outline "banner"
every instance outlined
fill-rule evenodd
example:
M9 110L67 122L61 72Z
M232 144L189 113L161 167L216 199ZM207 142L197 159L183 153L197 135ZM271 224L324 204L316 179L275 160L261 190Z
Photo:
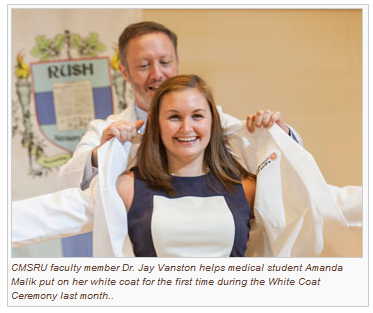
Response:
M85 132L90 120L99 118L104 119L111 114L121 112L133 99L132 89L126 83L118 68L119 62L117 44L118 37L127 25L141 21L141 10L121 9L15 9L11 10L12 28L12 187L12 201L57 191L56 179L59 168L70 159L73 152L81 137ZM60 241L42 244L43 248L36 255L43 256L42 250L54 256L60 256ZM33 256L32 252L37 246L26 249L13 249L13 256L22 255ZM45 245L51 248L45 249Z

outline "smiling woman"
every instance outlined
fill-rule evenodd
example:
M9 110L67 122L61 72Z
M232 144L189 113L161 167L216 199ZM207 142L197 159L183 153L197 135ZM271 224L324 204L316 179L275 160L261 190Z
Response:
M143 140L139 149L136 167L120 176L117 183L117 189L128 211L128 223L129 235L134 246L135 256L193 256L205 257L244 256L246 250L249 233L250 212L254 202L255 178L240 166L228 149L212 94L204 81L196 75L181 75L169 79L160 86L151 103L150 115Z

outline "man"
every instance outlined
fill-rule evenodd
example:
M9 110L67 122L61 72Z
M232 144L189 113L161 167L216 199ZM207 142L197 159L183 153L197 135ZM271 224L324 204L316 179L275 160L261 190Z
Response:
M109 116L107 120L95 120L90 123L87 131L80 141L72 158L60 170L58 176L58 183L60 188L80 187L86 189L97 172L97 149L112 137L116 137L122 142L131 139L137 131L143 131L152 98L157 88L167 79L178 74L177 35L159 23L151 22L142 22L130 25L124 30L119 39L119 54L121 63L120 69L126 80L133 87L135 102L122 112L116 115ZM247 117L247 126L250 131L254 131L255 127L268 127L276 123L287 133L299 142L300 138L295 136L292 130L283 123L279 112L274 113L268 110L257 112ZM221 117L223 126L225 119L230 117L222 112ZM90 256L92 252L89 252L80 256ZM90 246L89 242L84 246Z

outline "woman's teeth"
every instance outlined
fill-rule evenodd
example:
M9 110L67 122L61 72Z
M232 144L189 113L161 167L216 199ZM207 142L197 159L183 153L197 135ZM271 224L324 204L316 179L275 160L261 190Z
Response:
M187 142L194 141L198 138L195 136L193 137L178 137L177 139L178 141Z

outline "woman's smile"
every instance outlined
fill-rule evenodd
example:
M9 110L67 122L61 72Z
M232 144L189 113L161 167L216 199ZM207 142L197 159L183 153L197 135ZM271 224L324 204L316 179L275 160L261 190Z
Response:
M188 137L175 137L176 140L181 143L188 144L188 143L191 144L197 141L198 137L196 136L192 136Z

